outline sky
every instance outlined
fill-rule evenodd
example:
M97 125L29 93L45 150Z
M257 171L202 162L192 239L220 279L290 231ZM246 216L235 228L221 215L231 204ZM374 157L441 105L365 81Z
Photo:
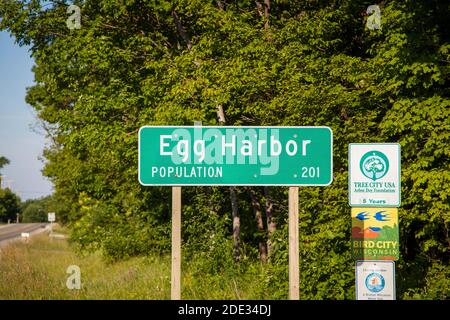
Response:
M31 69L34 62L30 56L29 47L19 47L7 32L0 32L0 155L4 156L10 160L10 164L2 168L0 172L3 177L2 188L9 187L24 200L41 197L52 193L52 184L41 173L44 164L42 160L42 153L47 140L41 129L31 129L37 126L37 119L33 108L25 103L26 88L32 86L34 77Z

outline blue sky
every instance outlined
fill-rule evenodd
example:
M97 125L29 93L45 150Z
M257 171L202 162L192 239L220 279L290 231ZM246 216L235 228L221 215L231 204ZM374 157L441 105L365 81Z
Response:
M41 173L43 165L41 158L46 141L45 134L37 133L31 127L37 127L37 120L33 108L25 103L26 88L32 86L34 77L32 71L33 61L27 47L19 47L7 32L0 32L0 154L9 159L11 163L0 170L3 177L2 187L9 187L23 199L38 198L50 194L52 190L52 185Z

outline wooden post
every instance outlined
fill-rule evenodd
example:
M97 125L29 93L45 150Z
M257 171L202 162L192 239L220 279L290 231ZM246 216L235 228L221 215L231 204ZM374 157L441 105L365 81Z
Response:
M289 187L289 300L299 300L299 229L298 222L299 224L298 205L298 195L299 187Z
M171 300L181 300L181 187L172 187L172 254L171 277Z

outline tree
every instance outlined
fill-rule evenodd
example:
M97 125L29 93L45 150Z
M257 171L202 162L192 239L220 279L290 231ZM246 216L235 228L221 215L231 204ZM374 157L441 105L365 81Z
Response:
M0 221L7 222L8 220L15 221L17 216L20 212L20 198L16 195L8 188L4 189L0 189Z
M9 164L9 160L6 158L2 156L0 156L0 169L2 169L5 165ZM0 188L1 190L2 177L0 172Z
M0 169L4 167L5 165L9 164L9 160L6 158L2 156L0 156Z
M0 221L6 222L9 220L15 220L17 216L20 212L20 201L19 197L12 192L9 188L2 189L1 187L2 177L0 173ZM0 155L0 170L6 165L10 163L8 159Z
M26 209L23 211L22 216L22 221L27 223L34 222L46 222L47 220L47 214L44 208L38 204L37 203L33 203L33 204L28 205Z
M376 181L375 180L377 179L376 175L380 172L384 172L382 171L385 170L385 166L384 165L379 159L375 158L369 158L365 164L364 165L366 171L371 172L372 172L372 180Z
M58 222L63 222L63 223L67 221L67 211L69 211L65 202L52 195L51 195L37 199L29 199L21 203L21 210L22 214L23 222L46 222L48 218L48 213L53 212L56 214Z

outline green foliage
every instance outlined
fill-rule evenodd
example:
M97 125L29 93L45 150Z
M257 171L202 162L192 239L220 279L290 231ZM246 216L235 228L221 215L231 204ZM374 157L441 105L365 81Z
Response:
M0 221L7 222L8 220L15 221L18 213L20 213L20 198L15 194L8 188L4 189L1 188L2 182L2 178L0 174ZM10 163L8 159L3 156L0 156L0 170L6 165Z
M2 169L5 165L9 164L9 160L6 158L2 156L0 156L0 169ZM0 189L2 185L2 177L0 172Z
M402 298L406 299L423 300L448 300L450 297L450 271L447 264L436 261L431 264L432 265L422 264L413 266L409 265L405 273L409 275L401 285L409 284L410 288L406 289ZM421 274L427 274L424 278ZM422 266L422 270L418 268Z
M17 216L20 212L20 198L15 194L8 188L4 189L0 189L0 221L7 222L8 220L15 221Z
M27 206L25 210L23 210L22 217L22 222L28 223L33 222L46 222L47 220L47 213L42 206L37 203L32 203L28 205Z
M377 236L377 240L385 240L397 239L399 238L398 229L395 224L394 227L384 226L383 227L380 232L378 238Z
M65 215L67 211L67 204L59 199L56 195L52 195L36 199L30 199L26 201L21 204L22 220L24 222L48 222L48 212L55 212L57 222L62 222L66 221Z
M448 1L391 1L381 4L382 29L374 30L365 29L367 1L272 1L268 18L259 11L254 1L214 1L186 0L153 2L137 1L86 1L80 2L82 18L82 29L70 30L65 27L65 5L56 1L44 7L40 1L3 1L0 5L0 28L9 30L20 44L31 44L36 84L28 90L27 100L47 124L54 143L45 152L47 163L44 172L54 183L63 221L72 226L74 242L82 249L101 250L112 259L153 252L166 252L170 247L170 188L144 188L137 183L137 130L142 125L188 125L200 120L206 125L218 124L216 109L221 105L229 125L328 125L334 130L334 182L327 188L301 188L300 198L301 298L353 299L354 279L350 249L350 209L347 204L347 145L352 142L399 142L402 147L402 206L399 213L401 259L398 264L398 296L403 297L448 298L446 277L449 269L450 187L450 103L449 96L450 26ZM278 230L273 237L275 250L268 266L262 270L244 264L257 258L256 248L261 236L256 229L252 205L245 190L237 188L244 260L238 265L231 258L231 210L228 188L183 188L183 236L186 259L196 257L198 274L218 275L242 268L254 275L262 273L260 292L270 292L273 297L286 298L287 270L286 188L271 188Z
M71 240L76 243L79 249L94 252L98 250L102 250L105 256L113 260L151 252L158 253L166 251L170 248L170 236L167 224L159 225L156 221L152 221L151 215L147 213L134 213L130 210L121 215L115 206L111 205L107 205L97 200L94 200L82 192L79 201L80 218L76 222L72 224L72 233Z
M6 158L2 156L0 156L0 169L4 167L5 165L9 164L9 160Z

